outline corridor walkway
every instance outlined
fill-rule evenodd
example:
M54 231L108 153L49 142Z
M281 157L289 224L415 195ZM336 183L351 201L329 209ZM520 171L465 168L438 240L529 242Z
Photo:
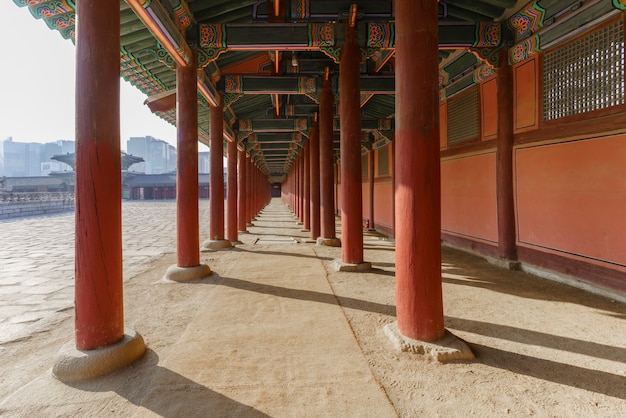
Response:
M365 234L365 258L375 267L368 273L337 273L332 266L342 250L305 243L306 233L281 201L273 199L246 233L239 236L243 244L231 250L202 253L201 259L215 271L210 277L191 283L165 283L161 276L175 260L174 205L147 202L125 207L125 256L132 254L140 267L125 264L125 313L127 326L142 334L149 349L144 357L128 368L94 381L67 385L54 380L49 370L60 347L74 336L71 302L48 325L22 332L19 337L0 341L0 416L46 417L63 416L171 416L292 416L339 417L556 415L561 416L625 416L626 408L626 308L623 304L521 273L501 270L478 258L445 247L443 265L446 327L469 343L477 357L475 361L443 365L408 353L396 352L381 328L394 320L394 242L376 233ZM43 220L49 229L58 223L69 224L68 217L54 217ZM69 260L49 261L51 272ZM37 286L0 282L0 288ZM207 225L205 207L201 205L201 225ZM25 235L14 235L16 247ZM28 272L39 275L37 267ZM2 281L9 275L4 269Z

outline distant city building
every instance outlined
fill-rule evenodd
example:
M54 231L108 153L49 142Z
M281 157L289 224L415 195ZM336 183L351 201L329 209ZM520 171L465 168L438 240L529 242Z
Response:
M42 162L41 165L41 175L44 176L51 175L49 174L57 172L68 171L63 169L67 167L67 166L68 165L61 162L55 161L52 161L48 162Z
M46 175L51 171L68 171L72 168L64 164L58 165L49 159L54 155L68 153L73 153L75 149L75 141L60 140L50 143L32 143L14 142L10 136L0 144L0 176L13 177L32 177Z
M145 162L135 164L128 170L135 172L149 174L161 174L171 172L176 169L176 159L177 153L175 147L162 140L149 136L143 137L131 137L127 142L127 153L134 156L143 158Z
M210 152L199 152L198 155L198 172L201 174L206 174L210 173Z

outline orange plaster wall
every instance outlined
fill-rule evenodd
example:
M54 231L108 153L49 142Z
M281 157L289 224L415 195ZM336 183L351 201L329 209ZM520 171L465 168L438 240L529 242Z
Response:
M497 225L496 186L496 166L495 153L480 155L441 161L441 193L442 215L442 231L484 241L497 242L498 238Z
M386 227L386 229L391 230L393 226L393 207L392 202L394 198L393 191L393 183L391 177L389 180L381 181L375 183L374 188L375 188L374 193L375 198L374 205L374 209L375 223L377 227L380 226Z
M497 96L496 79L495 77L482 83L480 87L481 97L481 116L482 140L488 140L496 138L497 134L497 111L498 107L497 102Z
M539 101L538 80L537 74L538 70L538 65L537 56L522 62L513 67L514 81L514 101L515 133L536 129L538 126L538 105Z
M582 256L594 263L613 263L626 267L626 217L623 212L626 207L626 179L624 175L626 164L626 135L515 149L516 203L518 230L518 245L537 246L557 251L562 255Z

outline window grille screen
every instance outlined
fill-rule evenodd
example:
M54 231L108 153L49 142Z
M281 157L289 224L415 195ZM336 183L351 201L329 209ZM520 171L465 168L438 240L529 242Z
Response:
M614 23L597 30L578 40L545 54L543 72L544 85L543 92L543 116L545 121L624 104L624 38L623 21L620 19Z
M474 88L468 93L461 96L450 99L448 103L448 140L449 144L456 144L472 140L479 138L480 132L480 106L478 89Z
M361 164L362 178L368 178L368 169L369 165L368 160L368 155L370 154L366 154L361 156Z
M386 146L378 149L378 176L385 175L389 175L389 146Z

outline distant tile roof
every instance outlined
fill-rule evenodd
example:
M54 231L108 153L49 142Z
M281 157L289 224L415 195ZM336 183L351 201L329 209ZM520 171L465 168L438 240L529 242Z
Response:
M124 182L125 186L141 187L162 186L176 186L176 174L134 174L128 177Z
M172 173L155 174L127 173L122 185L129 187L146 187L169 186L176 186L176 172L170 172ZM207 185L209 182L209 174L199 174L198 178L201 185Z
M63 188L68 185L67 181L63 178L47 176L42 176L38 177L6 177L5 182L5 187L7 191L11 191L29 188L40 187L44 187Z
M122 170L127 170L131 165L145 161L142 157L138 157L121 151L121 156ZM51 159L59 161L67 164L75 170L75 163L76 153L68 153L66 154L61 154L52 156Z

